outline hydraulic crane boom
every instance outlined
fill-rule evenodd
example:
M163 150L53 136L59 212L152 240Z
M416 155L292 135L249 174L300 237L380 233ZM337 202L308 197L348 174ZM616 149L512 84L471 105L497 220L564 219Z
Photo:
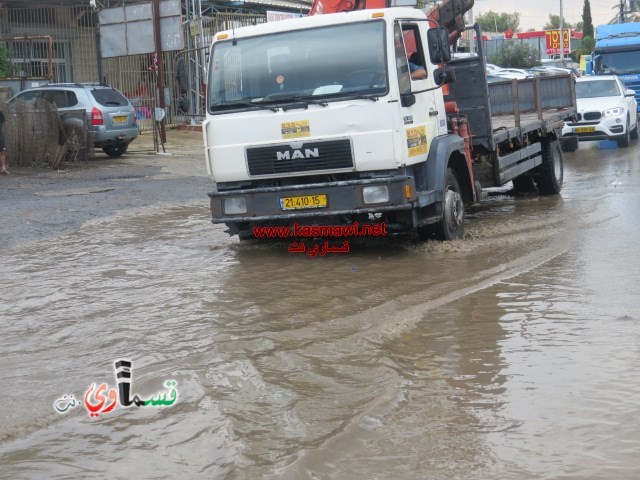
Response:
M474 0L445 0L427 13L427 17L437 22L441 26L448 28L450 44L453 44L460 37L465 26L463 15L472 8L474 4ZM395 5L394 0L315 0L308 15L313 15L344 12L367 9L378 9L391 7Z

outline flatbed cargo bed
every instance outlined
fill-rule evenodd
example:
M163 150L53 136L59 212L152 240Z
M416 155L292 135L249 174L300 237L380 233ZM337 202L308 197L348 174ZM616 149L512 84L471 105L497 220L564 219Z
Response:
M479 56L453 60L449 65L455 70L456 81L449 85L450 94L445 97L445 101L454 101L462 114L467 116L473 139L473 147L483 147L488 151L495 151L498 144L534 130L543 129L545 134L562 125L562 121L575 115L575 88L573 79L569 73L544 77L535 77L519 80L510 80L488 83L486 79L485 64Z
M559 138L558 131L563 127L563 122L576 114L575 91L575 82L571 75L563 74L545 77L533 77L520 80L508 80L486 83L486 66L481 56L473 56L452 61L448 66L455 71L456 81L448 85L449 92L444 101L454 102L461 115L466 116L471 134L474 163L474 175L483 187L500 186L522 174L528 172L542 163L542 148L540 142L531 142L531 137L538 138L553 135Z
M542 120L536 112L520 113L520 127L517 126L515 114L492 115L493 135L495 144L498 144L512 138L516 138L520 134L543 128L547 133L557 128L561 128L564 122L564 119L572 116L577 112L574 108L552 110L542 112Z

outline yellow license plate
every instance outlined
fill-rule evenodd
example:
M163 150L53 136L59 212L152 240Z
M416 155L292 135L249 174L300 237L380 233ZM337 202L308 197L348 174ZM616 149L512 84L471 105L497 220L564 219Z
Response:
M584 133L595 132L595 127L578 127L573 130L577 133Z
M296 196L280 198L280 205L281 209L286 210L316 208L322 208L327 207L327 195L323 194L319 195Z
M114 123L125 123L127 119L127 117L125 116L115 116L113 117Z

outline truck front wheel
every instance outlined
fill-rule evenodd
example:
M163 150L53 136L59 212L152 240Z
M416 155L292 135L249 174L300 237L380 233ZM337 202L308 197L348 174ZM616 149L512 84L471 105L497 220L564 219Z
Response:
M435 224L431 225L430 228L433 233L433 238L444 241L459 239L463 238L464 234L464 204L458 179L454 170L450 168L447 171L444 194L444 199L442 203L443 214L441 220Z
M538 172L537 185L539 190L543 195L559 194L561 190L563 182L563 161L562 152L558 140L542 143L542 164L535 168Z

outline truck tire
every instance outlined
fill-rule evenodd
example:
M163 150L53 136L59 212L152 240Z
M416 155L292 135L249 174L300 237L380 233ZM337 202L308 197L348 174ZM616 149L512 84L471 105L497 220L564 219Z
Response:
M630 125L628 119L627 122L625 134L618 138L616 141L619 148L624 148L629 147L631 134L629 128L630 130Z
M430 226L430 232L432 232L432 238L443 241L447 241L464 238L464 205L460 185L454 170L450 168L447 171L444 193L444 199L442 203L443 214L440 221Z
M568 136L570 137L565 137L561 139L561 144L563 153L564 152L573 152L577 150L579 141L577 136Z
M540 193L546 195L560 194L563 182L563 157L559 142L555 140L547 142L543 142L542 147L542 164L535 168L538 174L537 185Z
M512 181L515 193L521 194L524 193L533 193L538 192L534 181L532 177L528 176L520 176L513 179Z

